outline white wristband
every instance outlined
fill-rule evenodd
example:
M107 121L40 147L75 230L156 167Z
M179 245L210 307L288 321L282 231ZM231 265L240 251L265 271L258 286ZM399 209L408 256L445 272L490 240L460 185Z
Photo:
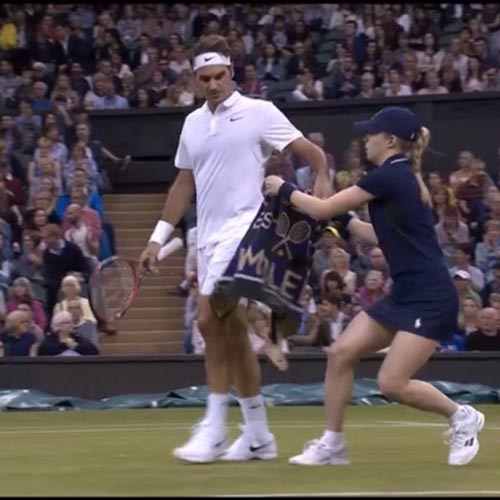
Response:
M156 225L154 230L148 242L153 242L158 243L161 247L167 242L174 230L174 226L171 224L163 220L159 220Z

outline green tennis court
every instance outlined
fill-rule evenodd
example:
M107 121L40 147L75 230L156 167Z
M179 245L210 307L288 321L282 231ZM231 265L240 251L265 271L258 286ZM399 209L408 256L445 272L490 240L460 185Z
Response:
M403 407L392 405L388 406L349 406L346 432L350 448L352 465L345 467L298 467L287 464L288 457L299 452L306 441L318 437L322 429L323 411L322 407L288 407L270 408L269 417L279 445L279 459L267 462L202 464L198 465L180 463L171 457L171 449L183 443L188 436L190 427L202 414L202 409L169 409L0 413L0 496L152 496L261 495L317 495L368 494L380 496L402 494L457 496L466 494L500 496L500 405L479 407L487 416L486 425L480 436L481 450L475 461L467 467L453 468L446 465L447 447L442 440L443 420ZM231 437L238 436L239 408L230 408Z

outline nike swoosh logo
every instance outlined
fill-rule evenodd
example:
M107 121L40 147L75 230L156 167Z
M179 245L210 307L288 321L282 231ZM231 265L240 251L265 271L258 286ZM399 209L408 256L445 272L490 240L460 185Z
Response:
M211 57L207 57L209 58L205 57L204 60L207 62L213 59L215 57L213 56Z
M224 441L222 441L214 445L215 448L217 448L223 445L224 443Z
M252 453L257 451L268 446L271 443L265 443L265 444L258 446L253 446L251 444L249 448Z
M231 117L230 120L232 122L242 119L244 117Z

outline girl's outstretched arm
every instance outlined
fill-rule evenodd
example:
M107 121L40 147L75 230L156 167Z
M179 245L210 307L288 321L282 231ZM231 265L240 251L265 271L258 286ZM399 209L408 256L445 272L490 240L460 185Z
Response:
M285 183L279 176L268 176L265 180L265 195L270 196L278 195L291 202L293 206L300 211L320 220L329 220L356 208L373 199L375 197L366 191L356 186L352 186L337 193L326 199L320 199L304 193L299 190L291 183Z

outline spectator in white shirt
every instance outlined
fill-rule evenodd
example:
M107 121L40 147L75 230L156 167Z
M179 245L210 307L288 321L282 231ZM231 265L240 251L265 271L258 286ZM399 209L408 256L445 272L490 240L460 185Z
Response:
M500 90L500 82L498 76L498 67L492 66L486 69L483 74L484 87L483 91L496 91Z
M440 68L444 52L438 48L440 47L434 33L426 32L423 38L423 44L424 46L422 51L417 51L418 69L422 72L426 72L430 69L435 69L437 72Z
M449 49L450 53L453 57L455 70L456 69L459 73L463 82L466 79L468 67L468 62L469 58L464 52L459 37L455 37L451 40Z
M129 65L124 63L122 56L119 51L114 51L111 53L110 60L111 65L114 75L121 80L124 76L132 73Z
M178 46L173 49L172 54L173 60L170 62L169 67L176 75L180 75L183 70L188 70L192 71L192 67L190 62L186 55L184 47Z
M361 17L357 16L355 20L358 25L358 33L363 33L367 35L370 40L374 40L375 36L375 19L373 11L373 4L363 4L363 11Z
M373 98L382 97L382 93L379 88L375 88L375 77L373 73L369 72L362 73L361 79L360 94L356 97L363 98Z
M416 93L419 95L424 95L445 94L449 93L447 88L441 85L440 78L436 69L431 69L426 72L425 81L425 87L421 89Z
M95 109L96 100L104 95L104 90L106 83L107 77L102 73L97 71L92 77L92 82L91 89L86 93L83 101L84 105L87 110Z
M258 58L256 63L256 67L258 78L265 80L279 81L285 76L285 70L282 56L273 43L266 43L262 57Z
M402 27L405 33L409 33L411 22L411 18L409 14L403 10L404 8L404 4L394 4L390 7L393 9L395 18L397 23Z
M190 41L192 37L192 24L194 17L194 9L192 9L190 5L182 3L177 3L173 5L176 16L176 19L173 24L173 31L181 36L183 40Z
M492 267L497 263L500 258L500 221L489 219L484 225L484 230L483 241L477 244L475 250L475 262L484 274L487 281L491 281L493 277Z
M483 289L485 285L485 277L482 271L477 267L470 264L474 256L474 246L470 243L462 243L456 245L456 248L454 257L455 265L450 269L450 273L453 277L457 271L460 270L466 271L470 274L472 287L476 292L480 293Z
M330 20L328 28L331 29L336 28L340 26L343 26L348 17L352 15L351 11L345 6L348 4L332 4L332 11Z
M398 69L393 68L388 71L388 82L387 87L385 91L385 96L388 97L404 96L408 96L412 95L412 91L409 85L401 84L401 75Z
M341 43L337 42L335 46L335 51L334 55L335 57L330 60L327 65L326 70L325 70L327 74L331 74L335 77L341 73L341 62L344 58L347 53L346 47Z
M288 44L288 35L286 29L285 18L282 16L275 16L274 21L273 33L271 39L278 49L281 50L285 48Z
M91 228L85 225L82 220L82 207L74 202L68 206L63 221L64 239L73 243L79 247L86 259L89 269L94 269L98 263L97 258L99 251L99 241L93 236Z
M467 243L470 241L469 230L468 225L458 219L458 213L457 208L449 207L444 210L443 216L443 220L436 225L435 228L438 242L444 253L448 265L452 265L455 252L456 244Z
M181 72L178 80L176 85L180 91L179 101L182 105L186 106L190 106L194 105L195 93L195 84L193 76L191 70L186 69Z
M468 92L483 91L485 86L480 60L475 56L470 56L468 62L467 75L464 82L463 88L463 92Z
M311 69L309 68L305 68L298 72L297 78L299 83L293 93L293 97L298 101L314 101L323 100L323 84L321 80L316 80Z
M137 41L141 31L141 20L136 16L134 4L124 4L123 17L118 21L116 26L120 35L122 41L127 48L133 48Z
M111 77L105 81L104 90L104 95L101 97L97 97L94 102L94 109L98 110L111 109L125 109L129 108L129 103L127 99L121 96L116 94L114 81Z

